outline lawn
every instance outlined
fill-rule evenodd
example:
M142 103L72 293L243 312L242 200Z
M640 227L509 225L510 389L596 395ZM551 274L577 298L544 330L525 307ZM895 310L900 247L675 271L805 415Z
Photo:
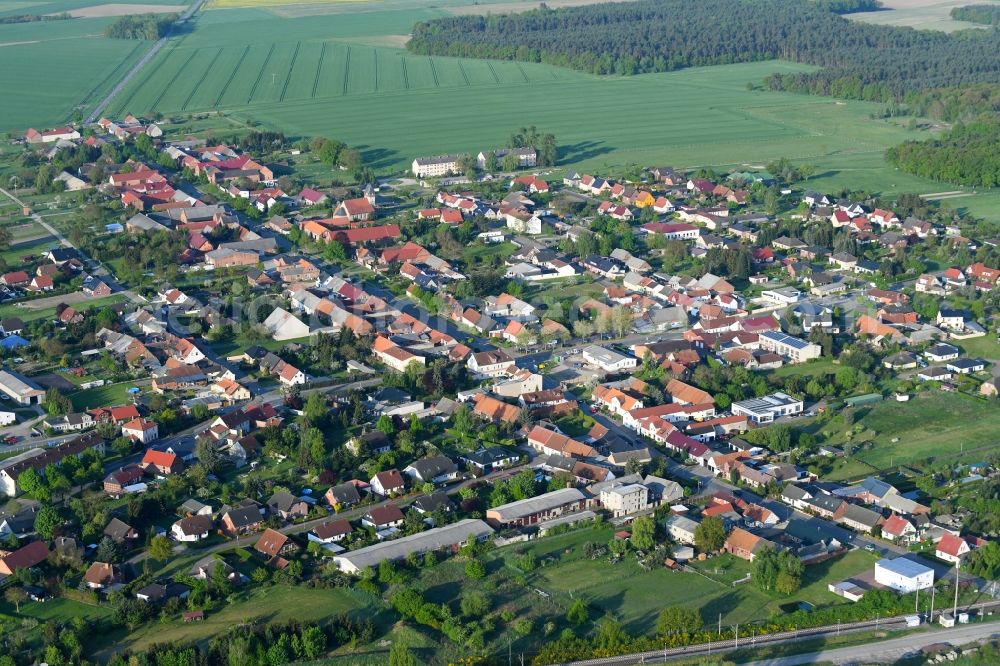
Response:
M128 402L129 396L126 390L136 384L129 382L125 382L81 390L73 393L68 396L72 402L74 410L83 410L106 406L120 405Z
M363 603L353 592L343 589L315 589L299 586L276 585L263 588L255 588L237 595L238 601L226 605L215 611L208 611L203 622L183 623L179 616L168 623L156 623L140 628L115 645L116 650L128 648L138 650L155 643L169 643L180 644L206 641L236 624L253 620L259 622L285 622L293 620L304 622L321 622L333 615L351 611L362 607Z
M43 300L41 299L30 299L12 303L7 303L0 305L0 319L8 317L18 317L24 322L55 316L55 306L34 308L30 307L34 300ZM67 295L66 303L72 303L74 308L81 312L85 312L92 309L101 307L122 301L125 297L118 295L76 302L72 302L76 299L71 297L78 292Z
M31 255L39 256L49 250L59 246L59 242L55 239L50 237L20 242L16 242L8 249L0 253L0 255L7 266L13 269L21 265L21 257Z
M613 535L610 527L591 530L585 529L535 542L530 548L540 560L549 560L529 578L529 583L566 602L572 597L581 596L600 613L608 613L620 620L632 632L647 632L653 628L659 611L665 606L680 605L698 608L707 626L717 622L721 612L723 625L764 620L779 612L779 606L792 601L806 601L818 607L840 604L844 600L826 590L827 583L854 575L873 565L876 557L866 552L852 552L831 561L807 567L802 589L789 599L766 594L749 584L731 585L750 571L750 564L727 555L697 565L704 574L673 572L663 568L643 570L632 557L612 566L605 557L593 561L583 556L583 544L589 541L606 543ZM512 547L499 550L500 556L510 557Z
M249 348L255 346L259 346L270 351L279 352L287 346L293 344L309 345L310 341L310 337L281 341L277 341L272 339L256 340L252 341L238 336L230 340L210 343L209 345L214 352L224 356L233 354L244 351Z
M793 376L820 377L830 374L835 374L837 370L840 366L835 363L833 359L826 357L804 363L792 364L786 364L774 371L774 376L783 378Z
M958 341L953 341L955 345L959 346L964 351L966 355L973 357L979 357L995 363L1000 361L1000 343L995 335L991 332L984 336Z
M873 472L867 466L880 470L932 460L948 459L953 462L979 460L997 448L996 433L1000 427L1000 411L993 402L957 393L936 392L918 395L907 402L885 401L874 406L858 408L859 422L866 430L852 438L856 442L871 442L851 457L840 460L830 476L831 480L847 479ZM838 420L822 428L832 436L828 440L834 444L844 443L843 427Z
M53 598L43 602L29 602L20 605L20 613L16 613L13 605L0 600L0 620L12 619L18 622L30 620L35 620L39 624L27 634L29 642L40 646L44 645L41 628L42 624L48 622L54 622L58 624L68 623L79 616L93 622L110 618L112 611L107 607L88 604L64 598ZM88 645L94 645L105 639L100 635L91 635L87 640Z

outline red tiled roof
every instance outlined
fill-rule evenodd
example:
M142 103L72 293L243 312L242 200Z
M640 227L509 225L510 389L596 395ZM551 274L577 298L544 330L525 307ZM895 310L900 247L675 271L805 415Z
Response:
M171 467L176 463L177 459L176 454L150 449L146 451L142 460L143 465L151 464L160 467Z

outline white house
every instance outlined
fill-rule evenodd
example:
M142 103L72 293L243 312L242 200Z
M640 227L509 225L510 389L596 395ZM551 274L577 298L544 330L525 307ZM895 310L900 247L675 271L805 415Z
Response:
M761 292L761 297L779 305L790 305L803 300L804 296L801 291L791 287L785 287L776 289L766 290Z
M933 587L934 577L934 570L905 557L899 557L891 560L885 559L876 562L874 581L903 593L908 593Z
M818 358L822 355L822 348L818 345L778 331L764 331L759 334L758 342L760 349L773 352L788 359L793 363L799 363Z
M195 542L208 537L213 528L213 521L210 515L191 515L176 521L171 528L171 533L175 540L182 542Z
M156 422L146 419L140 418L136 418L122 425L121 431L123 436L141 444L146 445L158 439L158 426Z
M671 538L680 543L687 544L695 544L695 532L698 526L697 522L685 516L675 514L670 516L665 523L667 531Z
M960 310L956 310L941 308L938 312L936 318L936 323L940 326L951 330L962 331L965 327L965 313Z
M385 497L403 492L405 488L405 483L402 476L398 470L394 469L377 473L369 482L372 492L378 495Z
M434 457L418 460L403 469L403 474L422 483L442 484L458 478L458 468L452 460L445 456L434 456Z
M967 541L961 537L947 531L936 544L935 552L935 556L942 560L955 564L960 563L963 557L972 550Z
M504 351L500 349L496 350L473 353L467 361L467 366L475 375L486 377L495 377L509 375L515 367L515 361Z

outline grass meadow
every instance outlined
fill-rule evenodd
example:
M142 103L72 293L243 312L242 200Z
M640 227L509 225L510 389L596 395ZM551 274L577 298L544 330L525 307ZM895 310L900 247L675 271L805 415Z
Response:
M801 590L790 599L764 593L750 584L732 585L733 581L743 578L750 570L750 563L728 555L719 556L695 565L699 573L674 572L664 568L645 570L631 557L612 565L606 557L592 560L583 555L583 547L586 542L608 543L614 530L607 528L579 530L534 542L526 548L510 547L498 550L496 557L512 565L519 550L532 550L542 565L528 576L528 585L550 595L548 601L568 607L573 598L580 597L586 600L594 620L606 614L614 617L634 633L653 631L659 611L666 606L677 605L698 609L706 625L715 625L721 613L723 625L766 620L780 611L779 606L790 601L805 601L817 608L844 603L843 599L829 592L826 584L857 574L873 565L876 556L862 551L850 552L839 558L807 567Z
M957 393L935 392L919 394L904 403L887 400L869 407L858 408L856 425L862 426L862 432L853 436L852 442L864 445L850 457L839 459L830 474L825 476L831 480L847 480L908 465L918 465L926 461L974 462L983 459L997 448L996 434L1000 426L1000 413L994 401ZM838 418L818 428L828 435L827 440L836 445L845 441L846 428Z

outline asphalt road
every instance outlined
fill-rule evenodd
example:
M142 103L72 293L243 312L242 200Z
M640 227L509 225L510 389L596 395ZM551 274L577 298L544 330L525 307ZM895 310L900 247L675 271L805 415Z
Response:
M837 664L869 663L879 661L890 663L933 643L946 642L957 646L993 638L1000 636L1000 627L995 623L974 623L949 629L944 629L869 644L825 650L806 654L749 662L748 666L796 666L821 662L830 662Z
M105 98L101 100L84 122L88 124L96 121L112 101L124 88L129 82L166 44L173 33L173 27L167 34L156 42L133 66L114 87ZM197 0L178 18L178 23L185 21L193 15L203 4L204 0Z

